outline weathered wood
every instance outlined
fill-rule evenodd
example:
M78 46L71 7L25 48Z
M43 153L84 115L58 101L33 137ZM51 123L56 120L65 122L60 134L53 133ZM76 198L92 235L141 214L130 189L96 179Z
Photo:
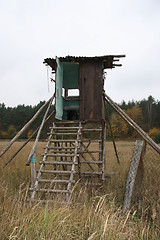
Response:
M101 140L91 140L92 144L94 142L98 142L96 143L101 142L103 141ZM90 140L83 140L83 142L90 142Z
M96 150L94 151L90 150L86 149L88 150L83 150L83 153L88 153L86 152L91 153L102 153L102 150Z
M43 163L43 164L41 164L37 177L34 187L34 189L37 189L39 184L38 181L40 179L41 175L41 171L44 167L44 162L45 162L46 158L46 156L44 156L42 161ZM50 140L52 137L53 129L51 129L51 133L49 137L45 151L46 154L48 150L47 151L47 146L48 148L50 144ZM33 191L31 197L31 199L34 199L36 194L36 191Z
M54 179L39 179L38 182L41 183L61 183L64 184L62 183L67 184L71 181L70 180L66 180ZM73 180L72 183L75 183L75 180Z
M33 188L35 184L36 178L36 154L34 153L33 157L32 155L31 164L31 188Z
M61 157L74 157L74 154L62 154L60 153L56 154L58 153L52 154L53 153L49 153L45 154L47 157L54 157L52 156ZM43 157L45 155L43 154L42 154Z
M74 150L76 148L74 147L65 146L65 148L63 145L63 149L64 149L68 150L66 149L70 150ZM47 149L48 149L51 150L49 149L54 150L58 150L62 148L60 147L47 147Z
M81 175L85 175L89 176L96 175L102 175L102 172L81 172ZM79 174L77 172L74 174Z
M54 98L52 97L36 112L36 113L25 125L15 136L6 146L0 153L0 157L2 157L2 156L12 145L22 134L30 125L38 116L43 109L51 100L52 99Z
M60 133L56 133L55 131L54 135L55 135L59 136L57 135L61 136L68 135L66 136L71 135L77 135L77 133L76 132L72 133L66 133L64 132ZM49 135L51 133L46 133Z
M85 161L86 163L87 161L87 160L81 153L80 155ZM94 171L93 167L89 164L91 163L88 163L88 166L92 169L90 170ZM83 162L81 159L81 164Z
M80 138L81 130L81 124L80 122L79 128L77 134L77 138L75 142L75 150L74 154L73 163L71 169L71 174L69 180L70 182L68 183L67 190L68 193L66 195L66 200L68 203L69 199L69 193L71 192L72 184L73 179L75 171L75 163L78 161L77 156L78 156L77 154L78 150L78 146Z
M113 144L114 150L118 164L120 164L120 162L117 149L116 146L114 137L111 124L110 121L108 110L105 104L105 97L104 99L104 105L107 117L108 122L111 135Z
M69 142L67 143L71 142L75 142L75 139L52 139L51 142L58 142L60 143L65 142ZM79 139L79 141L80 141L80 140Z
M38 131L39 130L39 126L31 135L24 143L12 156L5 164L4 167L6 167L16 156L27 144ZM55 112L52 112L47 118L45 122L47 122L53 114Z
M37 172L45 173L52 174L71 174L71 171L67 171L55 170L38 170ZM44 164L45 164L45 163L44 162Z
M33 191L40 192L53 193L66 193L69 191L65 190L61 190L51 189L37 189L31 188L28 190Z
M116 104L109 96L104 93L105 99L108 104L125 120L131 127L135 129L146 142L158 153L160 154L160 147L145 133L131 118Z
M73 161L44 161L46 162L41 162L38 164L42 164L55 165L53 164L62 165L60 164L65 165L72 165L73 163ZM78 164L78 162L77 162L74 164Z
M131 202L132 194L134 186L135 179L137 174L138 167L141 157L142 154L144 150L145 146L145 145L144 141L137 140L135 143L134 152L132 158L132 160L129 173L128 176L126 186L126 190L124 199L123 208L123 212L127 212L129 210Z
M82 147L83 146L85 150L94 161L96 161L96 160L92 153L90 152L89 151L85 145L83 144L84 140L82 143ZM83 151L81 154L82 158L83 156Z
M47 200L43 199L27 199L27 202L31 203L46 204L52 204L50 205L54 204L58 205L57 204L57 200L49 200L45 199ZM58 204L62 204L61 205L65 204L66 206L66 202L62 201L63 202L58 202Z
M93 132L94 130L94 132L98 131L98 132L102 131L102 128L98 128L100 129L82 129L82 132Z
M104 182L105 176L104 177L105 172L106 158L106 149L105 151L106 147L105 149L106 137L106 121L104 125L103 140L103 148L102 163L102 179Z
M28 160L26 164L28 166L29 166L31 159L35 151L37 144L38 143L42 128L43 128L47 115L50 108L53 100L54 98L54 96L52 96L49 103L48 107L45 113L41 124L36 137L34 144L28 158Z
M80 161L81 164L102 164L104 162L100 161L92 161L86 160L84 161Z

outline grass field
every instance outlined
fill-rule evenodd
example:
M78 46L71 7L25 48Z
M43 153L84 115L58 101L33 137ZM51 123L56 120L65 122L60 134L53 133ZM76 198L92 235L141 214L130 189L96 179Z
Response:
M106 142L106 172L115 172L114 176L105 180L103 188L91 188L85 182L77 184L72 194L71 200L72 204L69 205L65 204L63 205L58 201L52 205L39 205L41 204L30 205L26 202L28 195L28 190L30 182L30 168L25 165L26 161L33 143L29 143L7 167L3 168L4 164L18 147L23 142L16 142L11 148L0 160L0 180L1 184L0 193L0 239L74 239L76 240L87 239L91 240L108 239L160 239L159 201L160 197L159 186L160 182L159 177L160 170L159 165L159 156L153 153L148 150L146 154L146 158L144 166L145 173L141 191L142 195L138 201L134 200L131 211L125 216L122 212L122 206L126 179L129 168L134 145L133 142L122 142L117 142L117 146L121 163L120 165L117 163L111 142ZM37 150L39 156L43 152L44 142L39 142ZM0 141L0 151L8 143Z

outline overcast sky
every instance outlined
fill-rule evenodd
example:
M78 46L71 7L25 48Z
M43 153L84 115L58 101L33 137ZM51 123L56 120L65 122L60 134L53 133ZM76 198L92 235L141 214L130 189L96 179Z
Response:
M18 104L35 105L41 101L49 99L53 91L53 84L50 83L50 90L48 93L47 73L47 69L43 63L43 59L50 57L71 55L76 56L92 56L116 54L126 54L126 58L120 60L123 66L112 70L108 70L107 79L105 85L105 89L109 96L115 101L119 103L123 100L140 100L151 95L156 99L160 100L160 0L65 0L0 0L0 103L4 102L6 106L17 106Z

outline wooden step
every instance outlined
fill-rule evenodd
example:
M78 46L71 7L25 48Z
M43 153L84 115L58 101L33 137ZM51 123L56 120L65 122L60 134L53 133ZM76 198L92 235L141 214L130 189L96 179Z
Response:
M97 128L99 129L82 129L82 132L94 132L92 131L96 132L95 131L101 132L102 130L102 128Z
M80 142L82 140L72 139L51 139L50 142L68 142L68 143L77 141Z
M74 150L76 148L74 147L70 147L63 146L59 147L47 147L43 148L46 149L51 150L49 149L54 150L58 150L64 149L68 150L66 149L70 150ZM79 147L78 146L78 148L79 148Z
M55 153L57 154L52 153L48 153L46 154L42 154L42 156L53 157L73 157L76 155L74 154L63 154ZM76 154L77 157L80 155Z
M31 188L28 190L32 191L41 192L54 193L68 193L68 190L63 190L57 189L59 190L55 189L37 189Z
M102 164L102 161L80 161L81 164Z
M81 172L80 174L86 176L91 176L98 175L102 175L102 172ZM79 174L80 173L76 172L75 174Z
M61 205L65 205L64 204L66 205L66 200L65 202L63 201L50 200L38 199L34 199L31 198L27 199L27 202L30 203L36 203L47 204L45 203L50 204L57 204L57 203Z
M70 132L67 133L65 132L60 133L62 132L56 132L52 134L53 136L56 135L56 136L61 135L59 136L68 135L77 135L77 132L72 133ZM51 135L51 133L47 133L47 135ZM80 134L79 133L79 135L80 135Z
M102 142L102 140L90 140L92 141L88 140L81 140L82 143L87 142L87 143L92 142L90 143L95 142Z
M82 153L102 153L102 150L99 150L91 151L87 149L88 150L83 150L82 148Z
M53 170L38 170L35 172L39 172L40 171L42 173L55 174L70 174L73 172L71 171L67 171ZM75 171L72 173L77 173Z
M76 126L78 127L62 127L64 126L60 127L55 127L57 126L53 127L50 127L50 129L57 129L57 130L59 129L62 130L60 129L64 130L62 129L66 130L64 129L69 130L77 130L83 128L81 127Z
M48 155L51 151L51 153L56 154L74 154L75 150L75 147L74 150L68 150L68 152L66 148L66 150L62 150L58 149L59 150L48 151Z
M70 182L75 183L75 180L72 181L68 180L54 179L38 179L38 182L41 183L57 183L68 184Z
M39 162L39 164L43 164L52 165L72 165L73 163L73 161L46 161L42 162ZM77 162L73 164L78 164L78 162Z

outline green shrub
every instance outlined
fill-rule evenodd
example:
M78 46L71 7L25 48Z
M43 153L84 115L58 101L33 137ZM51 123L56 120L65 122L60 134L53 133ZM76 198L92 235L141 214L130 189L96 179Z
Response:
M160 143L160 132L157 132L154 137L154 141L157 143Z

